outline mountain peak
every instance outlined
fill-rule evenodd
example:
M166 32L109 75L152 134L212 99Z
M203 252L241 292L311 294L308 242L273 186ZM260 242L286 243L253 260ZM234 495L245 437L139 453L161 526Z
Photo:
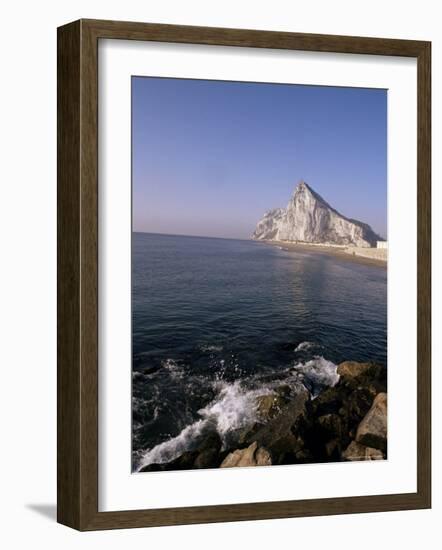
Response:
M263 219L259 222L253 235L254 239L291 241L368 247L373 246L380 237L365 223L345 217L336 210L305 182L302 178L297 184L286 209L276 209L267 212Z
M305 195L309 195L318 202L331 209L331 210L335 210L327 203L327 201L321 196L310 186L302 178L297 184L294 191L293 196L293 200L297 197Z
M300 179L297 184L295 188L294 193L306 191L304 190L311 190L307 183L302 179Z
M299 180L295 188L294 193L294 194L298 193L309 192L313 195L317 197L321 197L314 190L305 180L301 179L302 180Z

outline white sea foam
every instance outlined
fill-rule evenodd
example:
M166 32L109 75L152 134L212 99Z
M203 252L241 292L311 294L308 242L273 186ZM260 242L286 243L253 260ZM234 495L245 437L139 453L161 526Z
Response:
M216 398L205 407L198 411L201 419L183 429L177 436L158 445L147 451L140 461L138 470L149 464L170 462L186 451L191 449L207 432L216 430L223 441L232 433L255 422L257 409L256 396L271 393L271 389L263 387L252 390L245 390L239 381L230 384L222 382L216 382L219 392Z
M223 346L219 345L209 344L201 344L199 347L200 351L205 352L211 353L214 352L219 352L223 350Z
M176 363L173 359L166 359L166 360L162 362L162 367L168 371L171 378L175 380L183 377L185 373L184 372L184 368Z
M313 342L307 341L303 341L305 342L301 342L295 349L294 352L305 351L311 349L317 345Z
M241 381L230 383L223 381L215 381L214 388L217 392L216 398L205 407L199 410L200 419L186 427L176 436L146 451L140 460L138 470L149 464L170 462L178 457L184 452L195 448L206 434L216 430L225 444L235 432L253 424L257 419L257 397L268 394L272 394L275 388L284 383L296 388L302 382L311 393L312 397L316 397L321 390L328 386L334 386L339 379L336 365L320 356L317 356L305 363L299 363L287 371L287 377L263 384L254 384L253 388L246 388Z
M156 446L146 452L139 463L138 470L149 464L158 463L165 463L173 460L189 449L192 443L198 439L203 433L206 426L206 420L200 420L183 429L179 435Z
M253 423L256 417L256 397L265 394L270 393L270 389L263 387L252 390L245 390L239 381L232 384L220 382L217 384L220 390L217 398L204 408L198 411L201 416L214 425L222 438L226 436L229 432L237 430Z
M313 397L317 396L320 391L326 387L332 387L336 385L339 380L339 376L337 373L337 365L321 356L316 356L305 363L299 363L294 366L295 373L299 373L303 376L305 384L311 392Z

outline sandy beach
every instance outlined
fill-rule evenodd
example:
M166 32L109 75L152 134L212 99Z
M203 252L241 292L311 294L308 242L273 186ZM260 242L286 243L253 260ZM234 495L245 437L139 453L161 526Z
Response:
M255 242L261 242L264 244L281 247L283 249L291 251L306 252L311 252L332 255L348 261L368 265L373 265L387 269L387 260L376 258L371 258L359 255L360 248L350 248L336 246L309 244L272 240L273 241L264 240ZM364 252L371 250L378 251L378 249L366 249Z

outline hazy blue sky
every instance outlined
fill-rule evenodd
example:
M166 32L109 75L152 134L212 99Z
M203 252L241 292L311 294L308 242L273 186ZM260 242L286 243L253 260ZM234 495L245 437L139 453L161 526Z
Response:
M241 238L249 238L257 222L266 210L276 207L285 207L298 180L303 179L336 209L345 215L369 223L381 236L386 236L387 219L387 92L383 90L249 83L132 77L133 157L133 227L135 231Z

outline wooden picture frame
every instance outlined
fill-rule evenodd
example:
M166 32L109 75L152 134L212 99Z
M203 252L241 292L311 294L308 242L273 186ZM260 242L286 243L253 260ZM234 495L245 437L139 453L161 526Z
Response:
M321 35L94 20L80 20L58 28L58 487L58 522L79 530L92 530L339 514L429 508L431 504L431 452L430 445L431 423L430 347L431 343L430 310L431 305L430 256L431 82L431 46L430 42L371 38ZM418 75L418 198L418 313L417 440L418 444L416 493L222 505L107 512L98 512L98 182L98 41L102 38L290 50L413 57L417 59Z

